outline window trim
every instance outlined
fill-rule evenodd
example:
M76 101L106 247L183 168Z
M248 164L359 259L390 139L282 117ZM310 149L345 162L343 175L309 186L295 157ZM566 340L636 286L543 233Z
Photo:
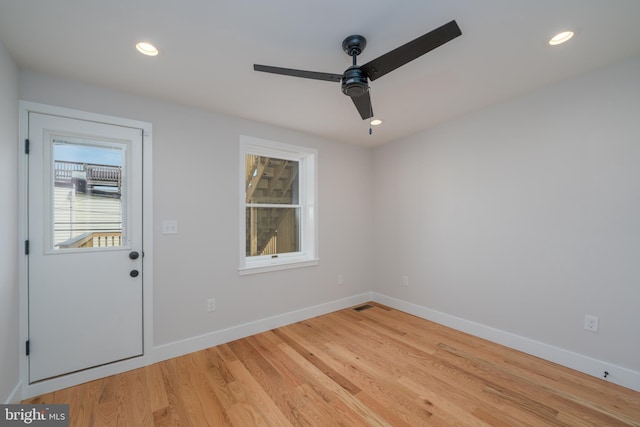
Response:
M319 261L318 256L317 180L317 150L249 136L240 135L239 172L239 265L238 270L240 275L254 274L317 265ZM246 257L246 183L245 154L259 155L299 161L299 203L301 207L300 240L300 252L279 254L276 259L269 256Z

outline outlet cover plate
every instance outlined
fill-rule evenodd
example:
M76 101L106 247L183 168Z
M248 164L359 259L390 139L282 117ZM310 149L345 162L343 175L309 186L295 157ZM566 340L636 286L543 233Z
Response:
M585 315L584 325L584 329L592 332L597 333L599 329L599 318L595 316L591 315Z
M164 220L162 223L162 234L177 234L178 232L178 225L177 220Z

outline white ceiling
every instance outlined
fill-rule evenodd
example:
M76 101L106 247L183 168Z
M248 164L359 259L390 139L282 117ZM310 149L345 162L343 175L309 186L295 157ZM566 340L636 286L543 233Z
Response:
M316 2L297 0L0 0L0 39L20 67L303 131L350 143L373 147L424 130L432 125L549 84L640 53L640 0L442 0L438 1L360 0L325 0ZM341 74L352 62L341 48L342 39L353 33L367 37L367 47L357 60L361 65L451 20L457 20L463 35L370 84L374 113L385 122L370 135L368 122L362 121L350 99L341 93L340 84L254 72L253 63ZM142 39L158 45L162 53L156 58L142 57L132 46ZM577 35L567 44L553 48L547 45L548 38L563 29L572 29Z

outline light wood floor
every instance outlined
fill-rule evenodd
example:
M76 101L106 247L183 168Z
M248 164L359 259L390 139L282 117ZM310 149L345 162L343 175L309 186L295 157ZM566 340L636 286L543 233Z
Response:
M453 330L372 302L373 308L361 311L346 309L143 368L30 399L24 403L69 403L72 426L262 426L452 426L640 426L640 393L559 366Z

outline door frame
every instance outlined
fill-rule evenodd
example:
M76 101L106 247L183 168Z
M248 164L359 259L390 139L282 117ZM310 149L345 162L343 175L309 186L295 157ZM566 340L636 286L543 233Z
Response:
M19 185L18 207L19 211L18 229L19 273L19 318L20 383L23 399L35 396L145 366L152 363L153 339L153 231L152 128L151 123L43 104L19 100L19 157L18 161ZM142 286L143 298L143 352L141 356L65 375L33 384L29 384L28 368L29 364L26 352L26 342L29 336L28 275L28 257L25 253L25 242L28 237L28 156L25 152L25 143L28 133L28 116L30 112L40 113L108 124L138 128L143 130L142 146L143 188L142 195L143 237L142 241L143 253L143 282Z

